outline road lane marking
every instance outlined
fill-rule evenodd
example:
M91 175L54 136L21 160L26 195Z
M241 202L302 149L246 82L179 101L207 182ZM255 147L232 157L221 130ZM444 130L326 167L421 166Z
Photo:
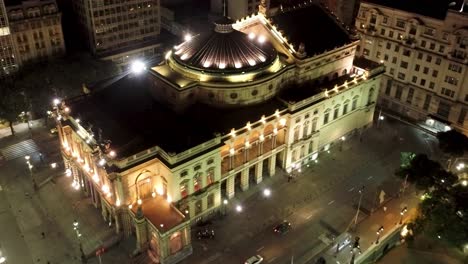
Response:
M354 187L350 189L349 188L348 192L352 192L354 189Z
M373 178L373 176L369 176L367 179L369 180Z
M306 219L309 219L314 215L312 214L308 216L307 215Z
M275 257L271 259L267 262L269 263L273 262L276 258L277 260L277 257Z
M331 201L327 204L330 205L334 203L336 201L334 200Z
M258 252L262 250L263 248L264 250L264 246L260 247L260 248L256 250Z

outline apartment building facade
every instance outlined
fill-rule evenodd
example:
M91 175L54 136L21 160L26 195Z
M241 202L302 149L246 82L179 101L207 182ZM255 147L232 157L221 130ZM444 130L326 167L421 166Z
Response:
M468 134L467 112L468 108L468 79L467 75L468 53L468 16L463 10L463 4L450 6L443 1L436 2L435 6L429 3L425 5L417 5L418 0L406 1L397 1L374 0L361 3L359 13L356 19L356 25L361 37L360 45L357 50L358 54L372 60L379 61L386 65L386 73L382 80L381 95L379 101L381 107L422 122L438 131L454 128Z
M88 42L88 46L92 53L101 58L111 60L119 64L124 64L137 58L150 58L159 52L160 45L158 41L158 37L160 33L160 0L93 0L89 1L81 0L77 0L73 2L73 8L74 12L77 17L82 33Z
M65 54L65 46L61 22L61 14L59 11L55 0L36 1L24 1L17 5L12 5L6 7L11 30L12 41L17 53L17 61L20 66L26 63L38 61Z

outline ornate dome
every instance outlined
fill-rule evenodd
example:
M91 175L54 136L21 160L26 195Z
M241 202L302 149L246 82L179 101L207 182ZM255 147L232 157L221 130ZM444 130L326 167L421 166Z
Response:
M253 34L247 35L232 28L232 20L224 17L222 20L215 23L214 31L210 34L202 35L198 35L191 38L186 38L186 41L174 48L172 55L175 61L184 66L198 70L207 72L230 73L245 72L250 70L259 69L272 63L278 54L271 44L267 42L264 36L256 36Z

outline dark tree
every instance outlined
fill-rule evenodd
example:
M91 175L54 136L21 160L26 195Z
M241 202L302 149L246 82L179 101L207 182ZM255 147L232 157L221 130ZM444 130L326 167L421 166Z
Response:
M463 134L455 130L449 130L449 131L437 133L437 137L439 141L439 147L444 153L448 154L453 157L457 157L462 156L464 152L468 150L468 138Z
M2 84L2 88L0 90L0 119L4 119L9 122L10 127L12 135L16 134L15 133L13 125L19 118L22 112L28 112L29 105L25 96L23 89L11 80L4 80Z
M429 159L426 154L417 154L410 160L408 164L404 164L397 170L396 175L402 178L407 178L408 181L414 184L418 189L423 190L427 190L438 187L449 186L456 181L457 177L451 173L447 172L443 169L439 163Z

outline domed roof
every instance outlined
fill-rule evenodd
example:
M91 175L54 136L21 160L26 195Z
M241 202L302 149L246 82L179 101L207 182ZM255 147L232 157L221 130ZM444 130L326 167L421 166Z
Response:
M210 72L231 73L243 72L261 68L272 63L278 54L271 44L267 42L264 36L256 36L253 34L247 35L232 28L232 20L225 18L220 21L216 22L214 30L211 34L202 35L186 38L186 41L174 48L172 56L179 64L202 71Z

